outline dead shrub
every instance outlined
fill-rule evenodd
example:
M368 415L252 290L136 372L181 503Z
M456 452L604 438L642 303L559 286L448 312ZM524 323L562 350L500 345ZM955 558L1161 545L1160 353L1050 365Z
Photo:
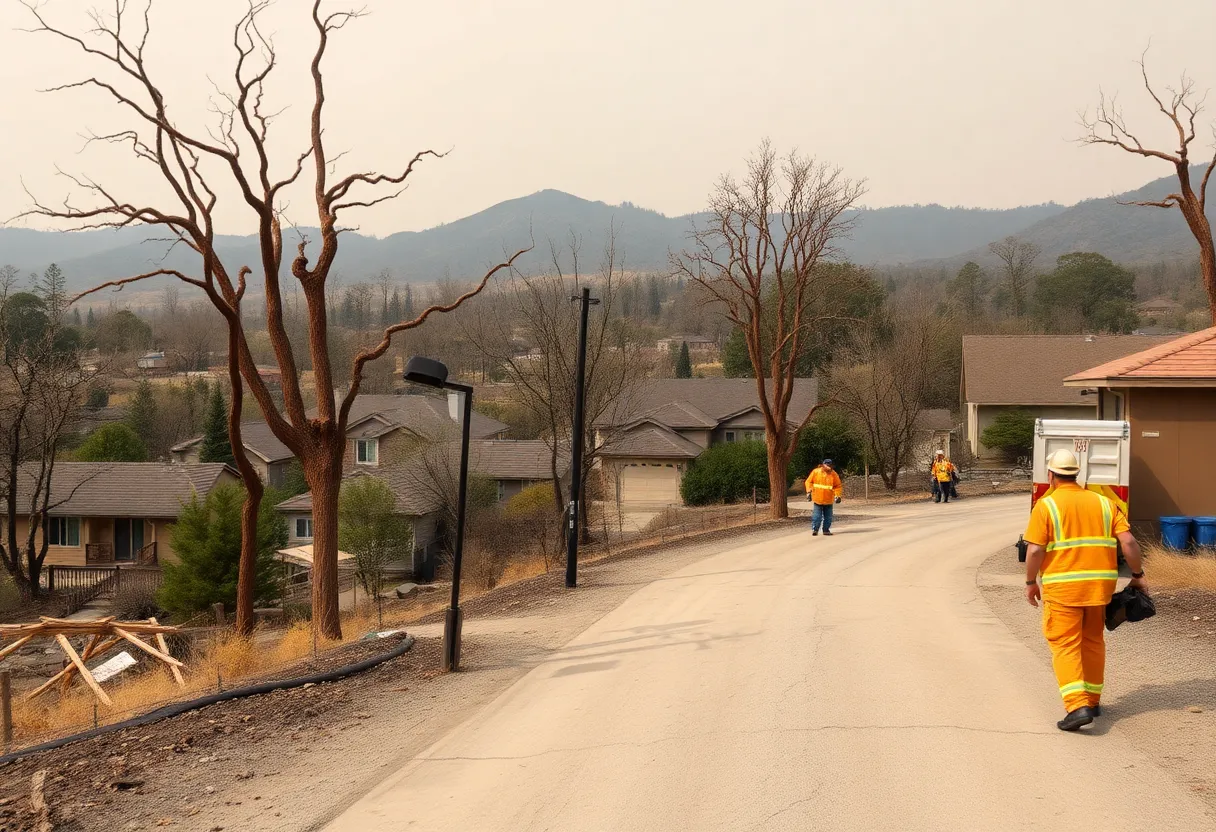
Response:
M1146 570L1150 588L1155 587L1174 589L1190 588L1216 592L1216 552L1209 550L1202 550L1195 554L1173 551L1156 544L1145 546Z

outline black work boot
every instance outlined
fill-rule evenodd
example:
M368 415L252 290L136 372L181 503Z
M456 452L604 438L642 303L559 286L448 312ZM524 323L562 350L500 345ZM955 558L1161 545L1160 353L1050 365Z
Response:
M1095 704L1089 707L1094 717L1102 717L1102 710L1100 705Z
M1096 715L1090 707L1083 706L1068 713L1065 718L1057 722L1057 727L1063 731L1077 731L1082 727L1092 723Z

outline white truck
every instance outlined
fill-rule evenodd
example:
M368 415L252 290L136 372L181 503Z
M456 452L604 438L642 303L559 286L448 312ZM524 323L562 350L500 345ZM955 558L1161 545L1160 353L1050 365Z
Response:
M1074 452L1081 466L1077 481L1084 487L1108 497L1126 513L1129 499L1130 425L1127 421L1039 419L1035 422L1031 508L1051 491L1047 480L1046 460L1054 452L1062 448ZM1026 543L1019 537L1017 548L1019 560L1024 562L1026 555Z

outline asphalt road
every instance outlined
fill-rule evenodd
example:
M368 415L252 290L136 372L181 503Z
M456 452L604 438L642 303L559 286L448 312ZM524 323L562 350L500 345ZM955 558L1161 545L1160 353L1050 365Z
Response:
M1022 496L887 508L841 524L832 538L796 534L762 544L721 544L721 551L645 586L479 712L385 780L325 828L334 832L386 830L1057 830L1216 829L1201 805L1107 723L1080 735L1062 734L1053 725L1063 713L1049 669L992 614L976 589L976 567L998 548L1010 547L1026 517L1026 499Z

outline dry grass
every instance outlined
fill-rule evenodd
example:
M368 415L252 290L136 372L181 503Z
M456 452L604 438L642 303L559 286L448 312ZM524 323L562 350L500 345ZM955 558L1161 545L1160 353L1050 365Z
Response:
M1157 544L1149 544L1144 550L1150 587L1177 589L1190 588L1216 592L1216 552L1202 550L1197 554L1191 554L1169 550Z

